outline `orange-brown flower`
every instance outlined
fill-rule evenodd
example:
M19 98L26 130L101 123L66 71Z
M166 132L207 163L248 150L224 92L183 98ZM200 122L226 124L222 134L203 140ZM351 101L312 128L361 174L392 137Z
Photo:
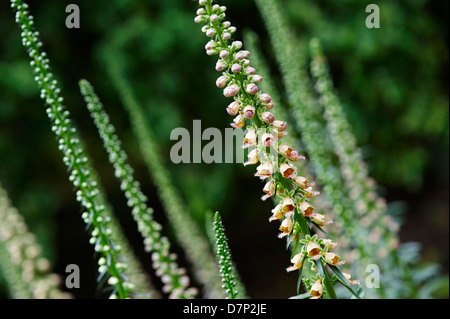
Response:
M315 260L317 260L319 259L321 255L320 255L322 250L320 246L314 242L310 241L308 242L307 249L308 257L310 257Z
M317 299L321 297L323 293L323 286L321 280L317 280L312 286L309 294L312 296L311 299Z
M299 204L300 212L306 217L311 217L315 215L317 215L316 214L313 207L309 205L310 204L306 202L302 202Z
M323 254L325 261L329 264L334 265L332 266L337 266L345 263L344 261L340 261L340 257L334 253L328 252Z
M286 269L288 272L293 271L299 269L303 266L303 257L304 257L303 253L298 253L291 259L291 263L293 263L294 264Z
M282 233L280 233L278 237L280 238L284 237L288 235L292 232L293 227L293 223L290 217L286 217L281 224L280 228L279 228Z

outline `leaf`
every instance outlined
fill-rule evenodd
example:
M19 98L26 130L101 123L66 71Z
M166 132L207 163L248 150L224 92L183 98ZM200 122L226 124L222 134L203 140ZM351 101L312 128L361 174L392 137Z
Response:
M310 222L323 233L331 239L333 240L334 239L332 235L331 235L320 227L318 224L313 221Z
M332 299L337 299L334 289L333 284L329 277L324 268L321 260L320 259L318 260L314 260L315 265L320 275L324 278L323 281L324 284L327 291Z
M298 274L297 289L297 293L299 293L302 281L302 274L303 266L298 270ZM299 298L294 298L297 299Z
M298 210L298 208L296 208L296 212L294 215L300 227L300 230L304 237L307 237L305 236L310 234L310 232L305 218Z
M328 266L335 274L341 283L358 299L359 299L363 298L356 292L355 292L348 281L339 269L338 267L332 265L328 265ZM358 291L362 290L362 287L359 288Z
M307 299L311 297L309 293L310 292L306 292L306 293L301 294L291 297L287 298L290 299Z

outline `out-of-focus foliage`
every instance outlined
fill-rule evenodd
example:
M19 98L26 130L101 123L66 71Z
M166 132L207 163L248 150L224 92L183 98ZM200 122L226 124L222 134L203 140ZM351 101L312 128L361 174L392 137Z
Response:
M214 61L204 55L204 37L193 20L196 6L192 1L73 0L81 9L81 29L65 28L65 7L69 2L57 0L28 1L53 67L53 72L61 84L66 102L99 172L107 194L125 227L132 225L124 199L78 89L78 79L87 78L95 85L122 140L131 162L155 212L155 218L167 222L129 124L128 117L107 75L102 57L106 42L117 49L116 63L123 66L146 113L169 170L200 225L204 225L204 213L207 209L220 210L227 228L230 248L250 297L288 297L295 293L289 290L293 279L279 265L285 258L281 243L275 239L277 230L267 223L271 205L260 201L260 183L253 178L253 169L237 164L174 164L169 161L170 133L176 126L192 130L192 119L201 119L203 128L216 127L222 130L230 124L225 109L227 102L215 85ZM406 206L405 226L400 238L424 243L423 257L448 269L448 30L448 2L425 0L395 1L350 1L284 0L292 26L304 44L313 36L321 39L339 95L377 182L385 187L383 195ZM25 53L20 42L20 34L7 1L1 1L0 9L0 180L43 247L43 255L53 261L57 272L63 273L66 264L77 262L82 270L95 267L79 213L79 209L53 136ZM227 6L232 23L242 30L247 27L258 33L264 43L266 32L257 10L252 1L228 0L220 3ZM382 28L375 30L365 28L365 6L371 2L380 4ZM79 292L79 296L89 297L95 294L95 273L83 272L82 284L93 289ZM448 297L448 290L437 297ZM266 280L261 286L262 275Z

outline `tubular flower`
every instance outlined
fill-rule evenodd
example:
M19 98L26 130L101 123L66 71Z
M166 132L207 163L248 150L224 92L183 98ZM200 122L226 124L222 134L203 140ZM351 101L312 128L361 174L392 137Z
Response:
M285 237L286 236L290 234L293 228L293 223L290 217L286 217L281 224L280 229L281 232L283 232L279 234L279 238Z
M257 164L259 160L258 153L259 155L259 150L257 149L253 149L248 155L248 161L244 163L244 166L255 164Z
M306 249L308 254L308 257L310 257L315 260L317 260L319 259L321 255L320 254L322 250L320 246L314 242L310 241L309 242Z
M256 145L257 141L257 135L255 130L254 129L250 129L244 138L244 143L243 147L244 149L249 147L252 146Z
M310 203L305 202L301 202L299 205L300 212L306 217L312 217L317 214L314 211L313 213L314 209L313 207L308 204Z
M291 178L295 177L296 168L290 165L291 164L281 163L280 166L280 173L281 173L283 177L287 178Z
M326 253L324 253L323 256L325 260L327 263L332 265L335 266L339 265L344 264L344 261L339 261L340 259L340 257L334 253L328 252Z
M312 286L309 294L312 296L310 299L317 299L321 297L323 293L323 286L321 280L317 280Z
M295 183L301 188L305 190L309 188L308 182L309 183L308 179L302 176L296 176L294 179Z
M280 145L279 148L279 153L290 160L294 162L299 160L300 159L304 159L304 157L297 155L299 154L290 147L286 145ZM280 129L278 132L284 133L284 131L280 131Z
M283 215L282 206L283 206L282 204L278 204L273 210L272 208L272 216L269 220L269 221L278 220L282 218L284 214Z
M260 177L261 179L265 179L272 176L273 172L273 166L270 161L267 162L262 164L258 166L257 171L258 172L254 175Z
M350 280L351 276L350 274L344 272L342 273L347 280L348 280L350 285L360 284L359 280Z
M303 266L303 260L304 256L303 253L297 253L291 260L291 261L293 264L293 265L287 268L287 272L290 272L299 269Z
M330 250L334 248L337 244L330 239L323 239L322 242L322 244L326 246L328 250Z
M283 202L282 205L282 209L286 216L290 216L294 213L295 207L296 207L294 202L290 197L286 197Z
M267 182L263 189L263 191L267 194L262 197L262 200L265 200L270 197L275 193L275 182L272 178L269 182Z
M314 214L312 217L312 218L317 225L322 226L332 223L334 222L331 220L325 222L325 216L321 214Z

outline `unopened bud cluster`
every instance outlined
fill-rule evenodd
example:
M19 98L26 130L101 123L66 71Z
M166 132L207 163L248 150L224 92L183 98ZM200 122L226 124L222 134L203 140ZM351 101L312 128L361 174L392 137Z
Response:
M51 266L49 260L41 256L42 250L41 246L37 242L35 236L30 232L22 216L15 207L12 207L5 191L0 184L0 245L4 246L8 254L7 258L15 268L19 270L20 278L30 290L14 297L20 298L31 297L37 299L60 299L71 298L70 294L61 291L58 287L61 283L61 279L57 274L51 273ZM6 264L8 262L2 259L2 263ZM13 279L11 275L8 281ZM10 284L14 286L15 282Z
M289 271L301 268L301 255L307 251L308 244L300 240L300 234L307 235L308 229L302 231L301 223L313 224L320 227L332 222L331 220L326 220L325 216L316 212L308 201L319 193L313 190L313 184L304 177L297 174L297 169L292 163L304 158L288 145L283 144L282 138L286 133L287 123L276 119L271 111L275 107L271 96L260 91L258 85L263 79L250 64L250 52L242 49L243 45L241 41L231 41L231 35L237 30L225 18L226 7L213 4L213 0L200 0L195 23L204 23L202 30L210 39L205 48L207 55L219 55L215 69L221 73L216 82L217 87L221 88L225 97L234 98L226 109L229 115L234 116L231 126L238 129L242 128L250 121L244 141L244 148L256 146L248 154L248 160L244 165L259 164L255 175L265 181L263 201L275 195L280 199L278 204L272 211L272 215L269 220L279 220L281 224L279 238L286 237L289 242L301 242L297 246L300 252L293 258L294 268L290 267ZM318 255L323 261L332 265L340 264L339 257L324 250L322 245Z

